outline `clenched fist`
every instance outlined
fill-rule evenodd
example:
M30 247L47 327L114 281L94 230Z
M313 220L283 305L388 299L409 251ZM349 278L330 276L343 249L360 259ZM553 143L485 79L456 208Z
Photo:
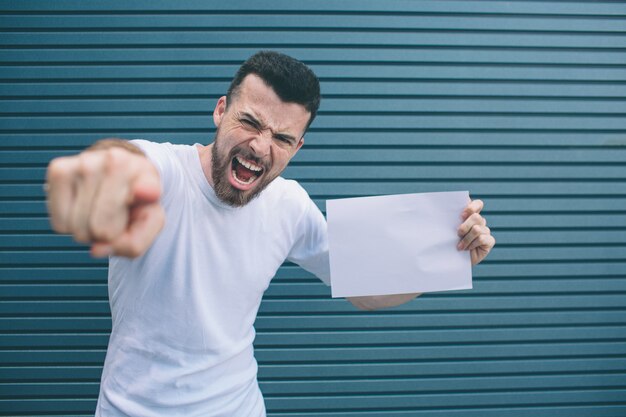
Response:
M71 234L77 242L91 244L91 255L98 257L113 255L136 257L142 255L150 246L163 226L164 222L164 212L159 203L161 187L158 171L139 149L128 143L120 140L105 140L76 156L58 158L51 161L47 171L47 203L52 227L56 232Z

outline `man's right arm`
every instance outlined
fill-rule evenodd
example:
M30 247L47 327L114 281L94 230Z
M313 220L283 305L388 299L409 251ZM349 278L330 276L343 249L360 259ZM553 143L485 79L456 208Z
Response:
M142 255L150 246L164 225L164 212L159 202L161 190L161 181L157 169L139 148L126 141L115 139L104 139L76 156L57 158L51 161L48 167L46 181L47 201L51 224L55 232L71 234L77 242L90 244L92 255L98 257L113 255L136 257Z

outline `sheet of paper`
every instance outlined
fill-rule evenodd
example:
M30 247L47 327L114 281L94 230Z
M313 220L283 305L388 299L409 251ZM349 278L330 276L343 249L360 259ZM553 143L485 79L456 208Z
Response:
M454 192L423 193L328 200L326 204L329 241L332 297L341 297L397 294L472 289L471 261L469 251L459 251L456 247L459 240L457 229L462 222L461 213L470 200L468 191Z

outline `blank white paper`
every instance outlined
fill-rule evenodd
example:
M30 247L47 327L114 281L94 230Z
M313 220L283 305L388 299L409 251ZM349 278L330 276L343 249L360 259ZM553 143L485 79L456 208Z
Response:
M342 297L397 294L472 289L471 259L468 251L459 251L456 247L459 241L457 230L462 222L461 213L470 201L468 191L393 195L330 200L326 202L329 242L332 297Z

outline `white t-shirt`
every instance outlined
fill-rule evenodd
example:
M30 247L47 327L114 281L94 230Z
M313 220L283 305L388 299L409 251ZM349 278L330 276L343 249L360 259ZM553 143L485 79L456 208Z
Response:
M263 294L277 270L286 259L299 264L329 284L328 248L325 218L301 186L294 181L277 178L258 197L242 208L232 208L219 201L203 174L197 147L134 141L157 166L163 185L162 203L166 213L166 225L144 256L133 260L119 257L111 257L109 271L109 294L113 325L103 372L96 417L120 416L259 417L266 415L263 399L256 380L257 364L253 355L254 323Z

